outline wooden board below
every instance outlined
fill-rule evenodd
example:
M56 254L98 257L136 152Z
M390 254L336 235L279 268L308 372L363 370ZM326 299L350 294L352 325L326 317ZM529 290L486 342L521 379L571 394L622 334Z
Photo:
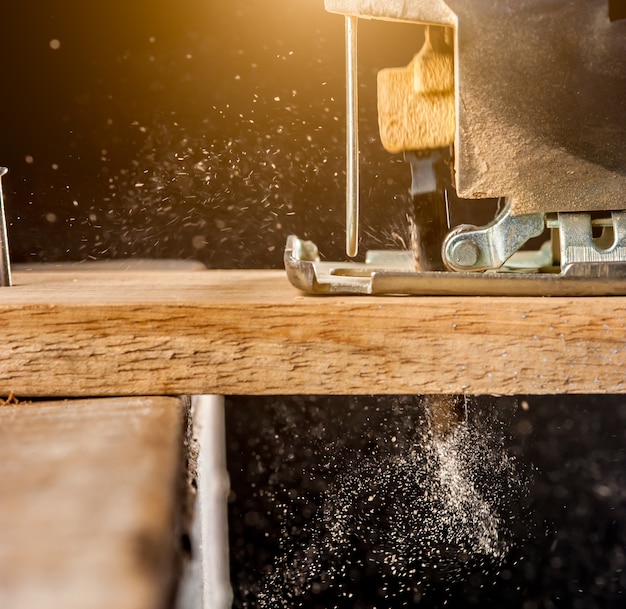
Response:
M71 609L151 609L167 606L169 587L173 583L175 550L174 525L182 453L183 419L181 401L173 398L123 398L28 404L0 407L0 606L4 609L58 608Z
M187 272L123 271L28 272L14 273L15 287L0 289L2 340L0 344L0 395L49 396L193 394L399 394L446 393L493 394L619 393L626 389L626 298L614 297L497 297L314 297L301 294L289 284L283 271L210 271Z

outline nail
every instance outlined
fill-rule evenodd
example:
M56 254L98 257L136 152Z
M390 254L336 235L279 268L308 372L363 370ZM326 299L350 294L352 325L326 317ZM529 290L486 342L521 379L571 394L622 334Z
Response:
M3 176L7 173L8 169L5 167L0 167L0 286L12 286L9 250L7 232L6 218L5 217L1 178Z

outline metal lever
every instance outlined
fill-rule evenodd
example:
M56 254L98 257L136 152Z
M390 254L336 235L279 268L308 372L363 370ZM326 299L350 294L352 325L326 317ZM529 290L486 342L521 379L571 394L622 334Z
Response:
M544 214L540 213L515 216L510 215L510 201L493 221L482 227L463 225L457 227L450 232L444 241L442 250L444 261L449 268L456 271L479 271L489 269L498 269L525 243L531 238L538 236L542 233L545 227L545 219Z
M6 221L4 210L4 202L2 190L1 178L7 173L8 169L5 167L0 167L0 286L12 286L9 250Z
M359 157L358 134L358 101L357 66L357 17L349 15L345 19L346 59L346 195L346 252L349 257L355 257L358 252L359 222Z

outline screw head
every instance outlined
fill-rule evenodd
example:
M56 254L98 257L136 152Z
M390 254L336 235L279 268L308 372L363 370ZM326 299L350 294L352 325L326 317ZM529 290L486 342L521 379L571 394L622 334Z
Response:
M467 240L460 240L453 245L450 254L451 261L456 265L463 267L471 267L478 261L480 253L478 246L474 242Z

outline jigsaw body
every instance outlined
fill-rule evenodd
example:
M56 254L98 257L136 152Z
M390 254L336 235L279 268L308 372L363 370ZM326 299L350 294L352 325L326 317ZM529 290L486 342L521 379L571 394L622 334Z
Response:
M402 153L411 164L411 190L415 203L415 255L405 252L372 252L363 263L334 264L318 262L315 245L291 237L284 257L293 283L310 291L373 293L477 293L550 294L625 293L626 241L626 103L626 21L622 5L604 0L573 2L565 0L501 0L494 2L467 0L325 0L326 10L346 16L348 116L347 207L348 256L354 256L358 242L358 101L356 97L356 27L360 18L416 23L416 53L405 66L384 68L378 75L378 115L381 143L391 153ZM475 206L485 199L500 199L500 211L492 221L482 226L448 226L450 200ZM544 236L545 244L531 253L523 248L530 239Z

